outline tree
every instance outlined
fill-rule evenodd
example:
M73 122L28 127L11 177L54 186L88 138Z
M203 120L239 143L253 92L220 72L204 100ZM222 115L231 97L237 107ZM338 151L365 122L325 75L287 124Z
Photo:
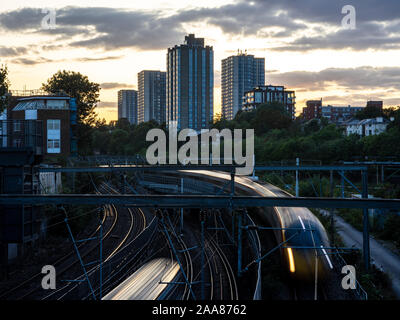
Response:
M291 125L292 121L291 117L286 110L285 106L283 104L276 102L272 102L260 105L255 111L252 115L253 117L249 122L252 127L254 127L256 134L262 134L272 129L287 129Z
M8 103L8 91L10 84L8 78L8 70L7 66L2 65L0 68L0 112L1 112L7 107Z
M393 121L390 122L387 128L388 129L392 128L396 128L400 129L400 106L395 107L397 108L388 108L390 109L386 111L386 114L388 118L392 118Z
M356 113L355 117L360 120L373 118L380 117L384 116L383 112L381 109L374 106L368 106L363 109L363 110Z
M313 119L305 123L304 128L304 130L306 134L310 134L310 133L319 131L321 128L319 119Z
M42 85L42 89L49 93L65 92L69 96L76 99L77 107L77 126L75 132L78 142L78 150L80 154L90 154L92 151L91 142L92 144L92 137L91 137L93 129L99 122L95 109L99 100L100 85L96 83L89 81L88 77L83 75L78 72L62 70L56 73L44 83Z
M56 73L44 83L42 85L42 89L49 93L64 92L71 97L75 98L77 103L77 119L78 123L94 126L97 119L97 115L95 111L95 107L99 101L99 97L100 85L96 83L89 81L88 77L83 75L78 72L62 70Z

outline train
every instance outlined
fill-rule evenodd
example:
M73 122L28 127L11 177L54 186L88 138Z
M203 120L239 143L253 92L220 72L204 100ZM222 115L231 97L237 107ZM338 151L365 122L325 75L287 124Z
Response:
M309 283L314 281L317 274L319 281L328 278L331 271L334 267L329 253L326 248L330 245L326 230L319 220L308 208L286 207L274 207L272 208L261 208L259 211L259 219L270 226L282 230L275 230L274 233L277 244L283 244L280 249L282 262L286 267L290 275L294 280ZM271 184L255 182L249 176L235 176L235 193L238 195L279 197L288 197L292 195ZM231 178L230 173L202 170L187 170L179 172L182 175L189 175L197 179L212 183L221 186L226 184Z

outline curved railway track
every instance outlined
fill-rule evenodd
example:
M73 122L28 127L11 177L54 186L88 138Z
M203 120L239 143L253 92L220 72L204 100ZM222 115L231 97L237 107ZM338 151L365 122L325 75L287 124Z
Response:
M4 298L9 299L10 297L15 300L21 300L31 296L34 293L42 289L40 285L38 280L43 277L43 273L37 273L32 276L11 289L1 294L0 298ZM63 274L80 261L78 259L74 259L75 251L71 250L71 251L51 264L56 268L58 276ZM77 245L78 249L80 250L84 249L81 254L82 257L86 257L90 253L96 248L96 246L92 246L85 249L83 248L88 245L89 241L85 241ZM103 235L103 239L107 238L114 227L117 219L116 215L108 231ZM33 288L22 294L13 295L18 292L23 291L24 287L28 286L29 284L31 287L34 282L37 285ZM100 229L100 224L89 236L88 238L93 238L99 233ZM111 215L104 214L103 218L101 223L104 225L108 216ZM72 262L67 259L73 260ZM106 212L109 209L105 209Z
M138 209L135 208L133 212L129 207L127 211L129 215L130 223L128 229L126 233L123 237L116 245L111 252L107 254L103 262L103 263L109 261L118 251L122 249L129 239L134 238L130 241L132 241L145 229L146 225L146 219L144 214L142 210L138 208ZM61 291L61 295L56 298L57 300L61 300L74 290L79 285L69 283L58 291L59 292L54 292L44 298L47 299L52 297L56 294L59 294ZM116 190L107 183L103 183L100 187L103 192L101 193L112 193L116 194L119 192ZM94 266L86 272L89 274L94 273L99 266ZM112 209L116 216L118 216L118 212L117 208L113 205L108 207L112 208ZM136 212L141 219L137 219L141 222L135 223L135 216L134 211ZM80 276L74 279L76 281L84 279L84 275L80 275ZM111 230L107 233L110 234L112 230ZM67 288L66 292L62 293Z
M129 226L127 231L122 238L106 256L104 262L109 261L117 252L123 248L126 243L134 240L145 229L147 224L146 217L141 209L132 209L128 208L127 211L129 219ZM39 281L43 277L43 273L37 273L0 295L0 298L11 299L15 300L32 299L38 298L37 292L42 289ZM117 208L114 205L104 206L104 214L102 218L103 232L102 241L119 236L113 234L120 219ZM65 274L75 268L79 261L74 250L72 250L57 260L51 263L57 269L57 278ZM86 241L76 244L82 259L86 258L95 251L99 249L99 245L98 241ZM64 297L76 287L76 284L69 283L44 296L42 299L51 299L57 296L59 297L55 299L60 299ZM107 183L102 183L98 189L96 187L96 193L119 193ZM100 225L87 237L90 238L98 237L100 229ZM88 274L97 267L95 266L88 270ZM79 276L76 280L83 276Z

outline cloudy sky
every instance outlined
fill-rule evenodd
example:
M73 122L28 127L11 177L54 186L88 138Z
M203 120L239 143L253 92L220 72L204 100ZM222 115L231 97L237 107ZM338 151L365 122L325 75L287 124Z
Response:
M178 0L171 1L157 0L85 0L14 0L1 3L0 11L0 64L7 63L10 73L11 89L37 89L54 73L61 69L78 71L88 76L90 80L102 84L98 114L108 120L116 119L117 91L123 88L137 88L137 73L143 69L166 70L166 48L182 43L186 33L195 33L197 37L205 37L206 44L214 46L215 93L214 104L215 113L220 111L220 81L221 59L236 53L239 49L266 59L266 84L281 85L296 90L298 113L303 108L305 100L323 98L324 104L364 106L367 100L383 99L385 106L400 105L400 0L256 0L250 1L236 0L204 0L200 1ZM342 7L349 4L355 7L356 13L356 29L347 29L342 26ZM56 8L56 25L54 29L42 28L45 8Z

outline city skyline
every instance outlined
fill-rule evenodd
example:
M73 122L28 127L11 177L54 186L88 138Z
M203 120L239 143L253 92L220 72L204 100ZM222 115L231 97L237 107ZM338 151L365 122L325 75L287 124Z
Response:
M398 62L400 48L397 44L399 36L398 19L394 13L399 11L399 4L394 1L386 1L390 9L380 10L378 3L374 6L372 0L369 6L361 5L361 1L352 1L358 13L356 30L343 30L341 25L343 1L323 5L307 0L301 3L303 8L310 7L314 10L299 10L298 5L285 1L277 3L270 1L220 1L216 7L213 1L205 1L201 7L188 5L184 0L172 3L157 1L145 4L140 2L114 1L111 6L105 1L88 1L85 7L79 7L79 2L62 0L55 5L50 1L18 1L2 5L0 12L0 27L1 31L0 63L6 63L10 69L11 90L36 89L59 69L78 71L88 76L90 80L101 84L100 103L96 111L108 121L117 119L117 92L121 89L138 89L136 75L141 69L166 70L165 59L167 48L179 43L185 34L193 33L205 39L208 44L214 48L214 113L221 113L221 61L239 49L266 60L265 84L282 85L297 92L297 115L301 112L306 100L323 98L325 102L334 105L362 105L368 100L383 100L385 106L399 105L400 68ZM56 29L41 29L41 21L46 14L41 12L43 7L56 7ZM249 16L257 19L244 19Z

